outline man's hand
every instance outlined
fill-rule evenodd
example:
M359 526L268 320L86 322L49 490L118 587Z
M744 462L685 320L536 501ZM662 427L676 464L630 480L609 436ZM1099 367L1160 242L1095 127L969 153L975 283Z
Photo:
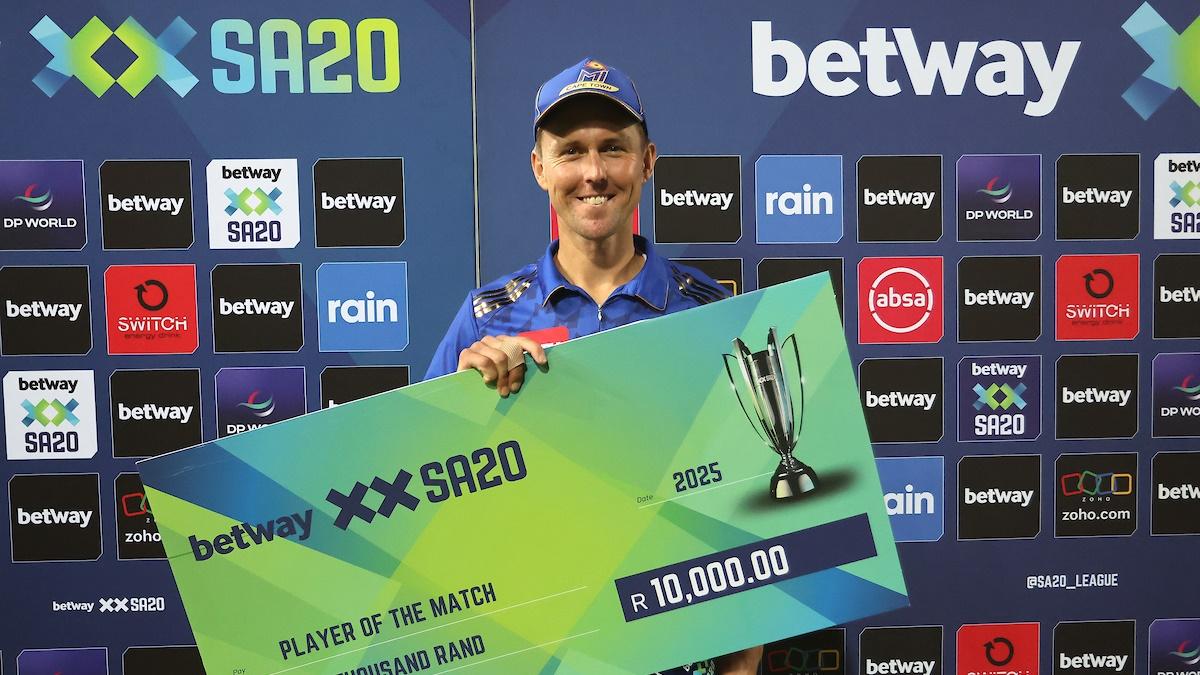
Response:
M755 675L758 671L763 652L763 646L758 646L723 656L716 659L716 670L719 675Z
M503 398L520 390L525 375L525 366L522 352L528 352L543 370L547 365L547 357L541 344L531 338L519 336L485 336L460 353L457 371L472 369L479 371L488 387L494 386Z

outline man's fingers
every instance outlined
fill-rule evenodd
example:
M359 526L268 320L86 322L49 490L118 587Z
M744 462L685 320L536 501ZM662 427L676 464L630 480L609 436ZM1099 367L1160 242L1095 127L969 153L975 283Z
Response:
M530 338L518 336L485 336L460 353L458 370L474 369L480 372L485 383L495 387L502 396L519 391L523 384L526 372L524 352L528 351L540 367L546 366L547 360L545 352L541 345Z
M524 351L528 352L539 366L547 366L547 357L544 349L540 343L531 338L523 336L513 336L507 339L514 341L520 345Z
M499 350L507 355L508 359L509 367L513 368L524 363L524 354L521 342L513 336L485 336L482 340L485 345Z
M508 376L511 362L509 356L502 350L480 341L472 350L490 360L496 375L496 387L501 395L508 395Z
M470 349L466 349L460 355L458 371L473 369L477 370L483 378L484 382L490 385L496 383L500 374L495 362L490 358L480 352Z
M511 392L514 393L518 392L522 386L526 370L525 364L523 364L509 371L509 378L508 385Z

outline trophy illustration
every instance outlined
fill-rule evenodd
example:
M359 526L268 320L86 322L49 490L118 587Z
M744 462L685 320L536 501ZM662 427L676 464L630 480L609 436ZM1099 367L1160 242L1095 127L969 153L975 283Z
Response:
M770 495L776 499L790 498L816 489L820 483L814 470L793 456L803 421L804 407L804 396L801 365L795 335L789 335L781 344L777 338L776 329L772 326L768 332L766 349L752 353L738 337L733 339L734 354L723 354L725 366L730 383L746 417L758 435L781 459L770 481ZM790 340L795 360L795 388L798 395L799 416L794 406L797 400L787 379L781 347L785 347ZM742 378L736 378L730 365L730 358L736 361ZM739 391L738 380L744 382L746 394ZM748 399L754 411L753 417L745 404Z

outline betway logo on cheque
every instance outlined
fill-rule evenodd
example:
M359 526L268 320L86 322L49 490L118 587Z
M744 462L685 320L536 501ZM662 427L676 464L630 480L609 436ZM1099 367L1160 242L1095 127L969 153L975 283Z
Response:
M911 28L866 28L865 39L855 44L839 40L830 40L814 45L807 55L801 46L789 40L773 37L772 21L753 21L751 25L752 73L753 92L765 96L780 97L794 94L808 81L818 93L832 97L845 97L860 90L863 79L872 96L892 97L905 91L902 81L894 76L893 57L898 57L912 92L919 96L930 96L936 92L949 96L962 96L974 70L973 84L978 93L988 97L1023 96L1027 99L1023 111L1026 116L1041 117L1052 112L1056 106L1081 45L1080 41L1062 41L1052 61L1043 42L994 40L981 44L974 40L955 43L931 41L923 52ZM1026 65L1042 93L1035 99L1026 91ZM784 68L776 68L778 57Z
M216 555L227 555L237 550L243 550L266 543L270 543L276 538L295 538L299 541L306 541L311 533L313 510L309 509L302 514L298 513L288 514L260 523L241 523L233 525L228 532L222 532L208 539L190 535L188 539L195 561L205 561Z

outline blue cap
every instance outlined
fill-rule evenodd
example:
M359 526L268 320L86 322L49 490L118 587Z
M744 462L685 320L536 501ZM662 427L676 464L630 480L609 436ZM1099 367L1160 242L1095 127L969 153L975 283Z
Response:
M569 67L545 82L539 89L535 97L534 130L538 127L549 112L562 101L579 94L594 94L603 96L617 103L641 123L645 125L645 114L633 82L624 72L595 59L586 58L576 64Z

